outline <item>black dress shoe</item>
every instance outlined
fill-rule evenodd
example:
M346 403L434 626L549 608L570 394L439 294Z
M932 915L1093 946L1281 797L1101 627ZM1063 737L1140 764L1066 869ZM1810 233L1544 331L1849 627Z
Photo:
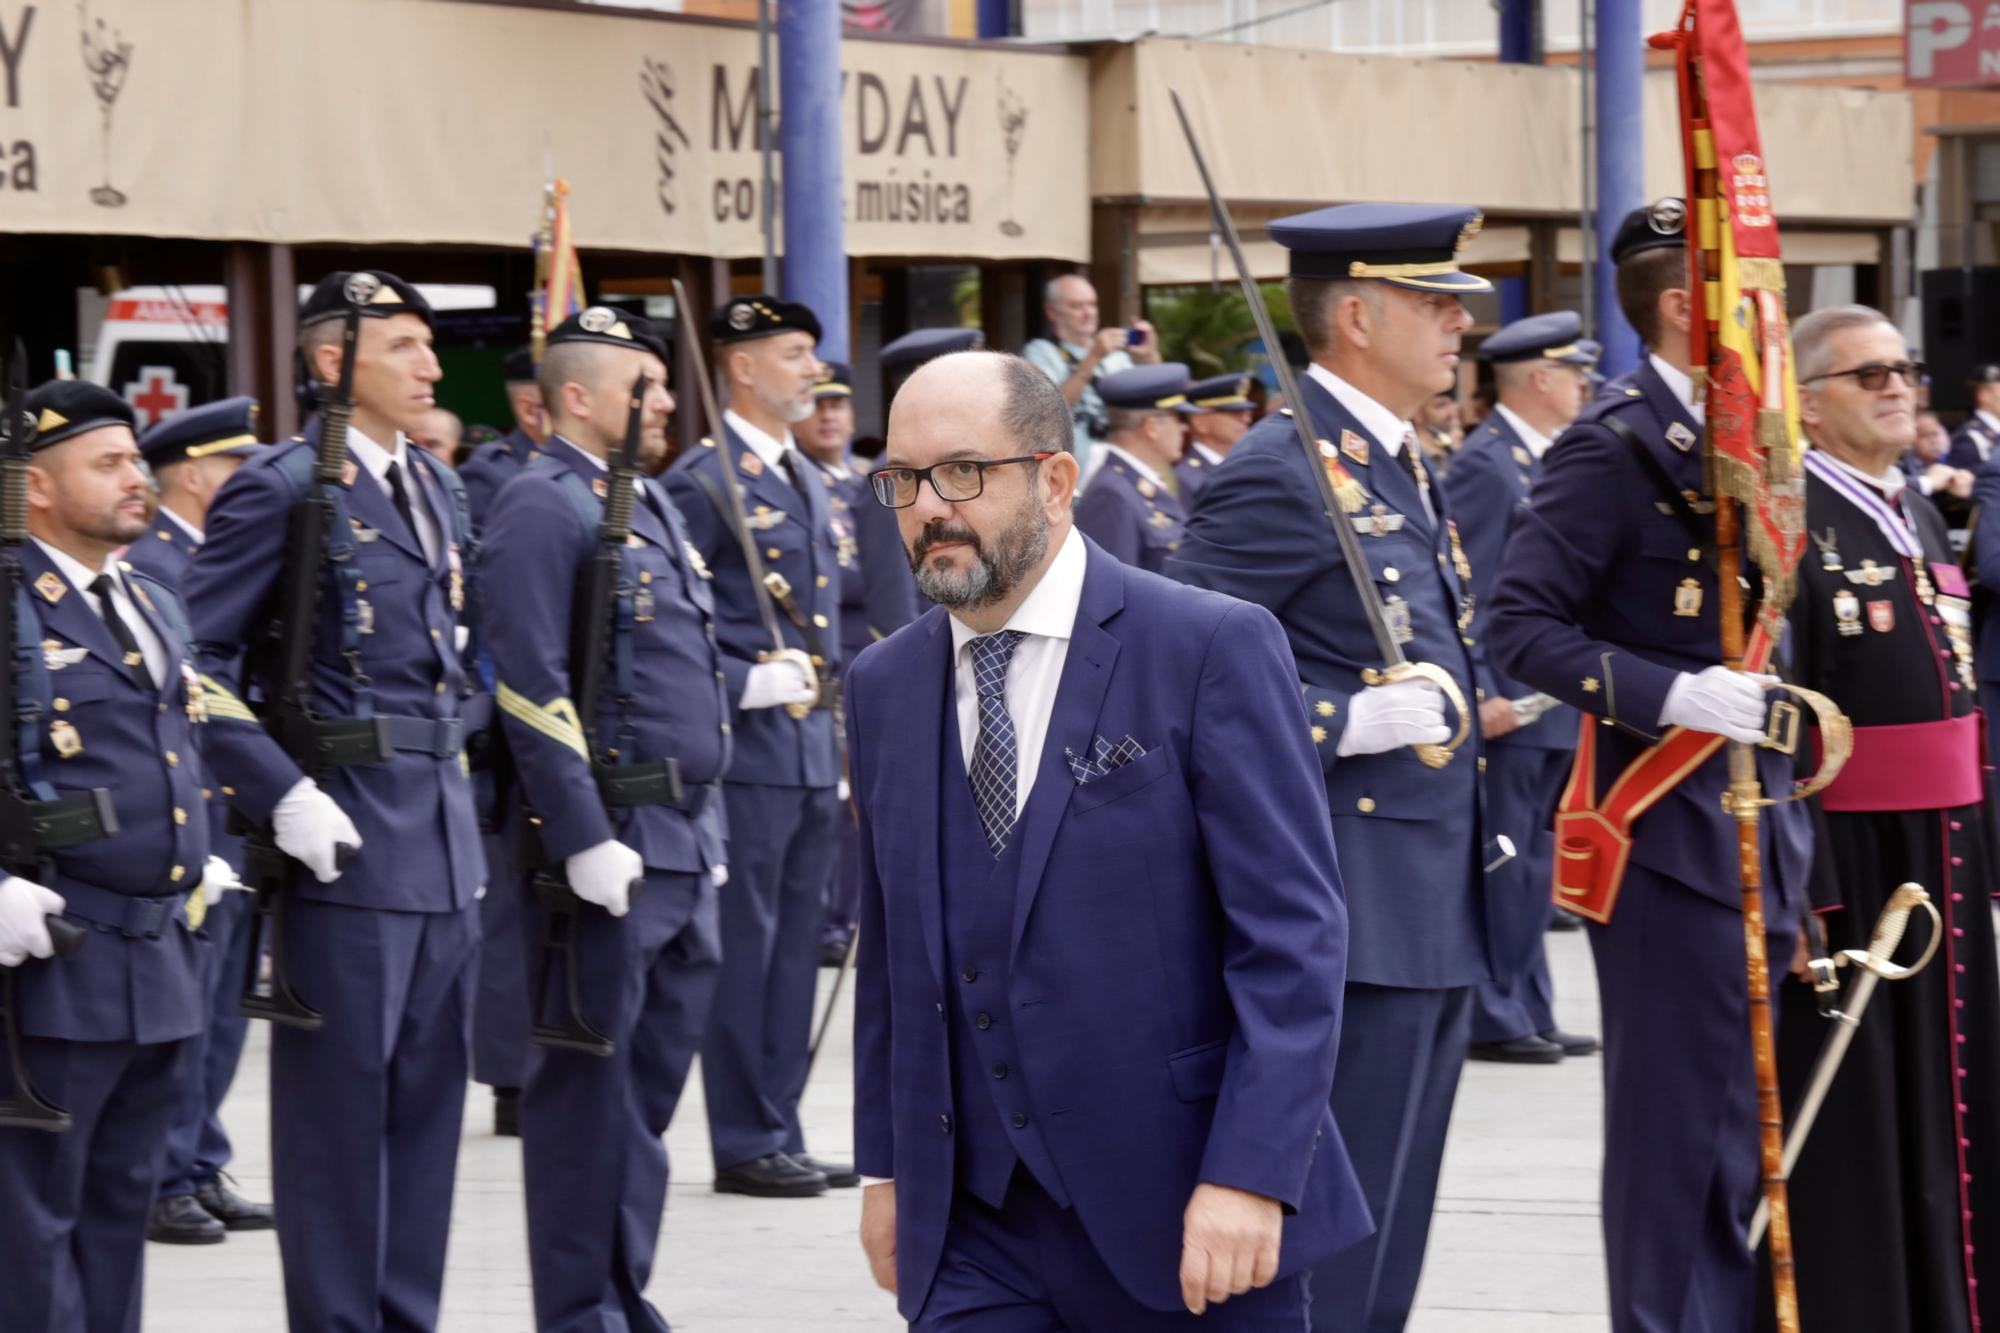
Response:
M495 1087L493 1096L494 1106L494 1127L493 1132L496 1137L520 1137L519 1116L519 1089Z
M1473 1043L1469 1048L1468 1054L1471 1059L1493 1062L1522 1064L1552 1064L1560 1062L1565 1056L1562 1047L1533 1035L1504 1042L1492 1043Z
M833 937L822 941L820 953L820 967L839 969L844 966L850 949L850 941L846 938Z
M220 1243L226 1239L226 1229L223 1223L208 1212L193 1195L177 1195L156 1200L149 1216L147 1235L149 1240L160 1243L184 1245L203 1245Z
M1598 1040L1589 1036L1568 1033L1558 1029L1551 1029L1539 1034L1541 1040L1558 1046L1565 1056L1584 1056L1594 1054L1600 1049Z
M807 1154L789 1154L793 1162L809 1170L817 1171L825 1176L829 1187L837 1189L858 1187L862 1177L851 1165L840 1163L830 1163Z
M271 1230L276 1226L271 1205L251 1202L238 1195L220 1175L199 1185L193 1197L207 1213L222 1223L229 1232Z
M1552 914L1547 928L1550 933L1565 933L1581 930L1583 926L1582 920L1570 912L1558 910Z
M828 1178L823 1172L805 1166L782 1153L773 1154L717 1171L713 1189L719 1193L735 1193L764 1198L792 1198L817 1196L828 1190Z

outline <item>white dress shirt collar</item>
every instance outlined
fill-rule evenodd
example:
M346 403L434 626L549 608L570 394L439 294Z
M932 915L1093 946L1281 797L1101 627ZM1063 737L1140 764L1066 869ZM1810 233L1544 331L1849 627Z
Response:
M1316 362L1308 366L1307 375L1332 394L1338 403L1393 457L1399 457L1406 436L1413 428L1396 413Z
M384 495L393 498L388 477L391 466L400 464L417 529L414 535L427 561L434 563L437 557L439 537L427 492L417 476L418 467L410 458L405 436L400 430L395 433L392 449L385 448L351 425L348 429L348 443L351 455L376 480Z
M1104 448L1108 455L1119 457L1144 479L1158 485L1162 485L1161 478L1156 470L1129 451L1109 441L1104 441Z
M559 440L579 456L587 460L600 471L608 471L608 464L601 458L564 437L556 434L552 438Z
M1536 460L1540 460L1552 443L1551 439L1531 425L1517 413L1503 403L1496 403L1496 410Z
M786 452L795 448L795 440L788 429L783 440L779 441L752 424L732 409L725 409L723 414L725 422L762 462L771 467L779 467Z
M106 556L100 568L94 570L36 536L35 541L75 591L86 599L101 619L104 611L90 587L99 576L111 578L116 609L138 643L150 678L156 688L164 684L167 663L165 647L146 617L134 602L130 588L114 554Z
M1211 466L1218 466L1223 460L1225 455L1211 447L1199 441L1193 441L1193 448L1201 457L1205 463Z
M168 519L193 541L199 547L205 539L204 531L194 526L172 509L163 504L158 512Z
M1676 398L1697 423L1705 422L1705 405L1695 401L1692 378L1688 373L1668 362L1657 354L1649 352L1648 359L1650 364Z
M1087 561L1087 550L1080 532L1072 526L1056 556L1042 578L1023 600L1003 627L1030 635L1066 640L1070 638L1079 606ZM955 654L961 653L970 642L981 634L952 614L949 618Z
M386 477L392 463L404 463L406 479L412 470L408 465L405 437L400 430L395 433L392 447L386 448L350 424L348 428L348 444L351 455L378 481L386 484Z
M1820 449L1815 451L1819 459L1850 477L1858 484L1870 488L1888 500L1895 501L1908 482L1900 467L1892 465L1884 475L1878 477L1869 475L1828 451Z

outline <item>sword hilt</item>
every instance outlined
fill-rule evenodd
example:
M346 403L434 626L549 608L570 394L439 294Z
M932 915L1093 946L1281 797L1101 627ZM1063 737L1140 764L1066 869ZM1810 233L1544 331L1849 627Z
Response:
M1879 917L1866 950L1843 950L1839 960L1888 980L1902 980L1921 972L1936 952L1943 928L1940 914L1925 890L1918 884L1907 882L1895 888ZM1893 956L1900 945L1912 913L1920 908L1929 915L1932 925L1931 937L1917 962L1906 968L1894 963Z

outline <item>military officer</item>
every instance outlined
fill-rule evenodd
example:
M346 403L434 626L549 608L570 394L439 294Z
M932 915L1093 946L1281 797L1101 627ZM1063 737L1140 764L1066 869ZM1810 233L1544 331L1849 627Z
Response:
M208 943L198 934L209 827L201 816L203 771L194 736L202 713L182 611L167 586L114 560L117 548L145 536L147 490L129 406L113 392L86 382L54 381L25 396L26 416L38 424L28 476L29 540L21 548L20 640L39 647L15 682L34 720L22 726L24 774L78 840L0 879L0 961L22 1068L6 1072L5 1094L20 1099L19 1073L75 1119L64 1134L8 1126L0 1134L0 1329L116 1331L139 1328L145 1238L167 1134L182 1105L181 1084L193 1045L210 1024ZM87 935L73 958L51 960L50 915L60 915ZM117 819L110 832L94 813L91 790L107 789Z
M908 623L917 615L917 591L892 513L875 502L867 474L849 454L854 422L851 369L841 363L824 363L814 394L815 414L801 429L799 445L817 467L826 490L840 565L841 661L850 662L862 649ZM852 812L842 811L838 853L829 882L821 945L821 965L839 967L846 961L858 912L858 846Z
M1312 361L1298 387L1319 458L1306 459L1291 420L1277 415L1254 426L1202 491L1167 574L1270 607L1285 625L1300 672L1313 740L1320 755L1350 914L1348 978L1333 1111L1354 1160L1378 1234L1314 1268L1313 1327L1320 1330L1395 1330L1407 1319L1422 1265L1442 1151L1466 1047L1472 988L1490 977L1487 910L1481 878L1477 737L1439 768L1420 762L1409 746L1448 743L1457 724L1440 689L1425 679L1365 685L1362 671L1381 666L1373 634L1308 467L1324 467L1359 540L1386 611L1387 626L1409 657L1446 670L1470 708L1481 669L1470 628L1469 569L1447 502L1418 451L1408 418L1456 378L1462 335L1472 322L1459 297L1491 286L1458 268L1455 255L1480 224L1473 208L1362 204L1331 208L1273 221L1269 234L1290 252L1289 294Z
M1167 362L1134 367L1102 377L1095 385L1107 411L1108 435L1100 451L1100 469L1075 505L1075 521L1078 529L1123 563L1157 573L1180 543L1186 516L1173 466L1182 452L1184 430L1178 409L1185 401L1190 376L1184 363Z
M1684 204L1673 198L1628 214L1612 239L1620 307L1649 350L1638 371L1610 385L1550 450L1528 511L1517 515L1503 554L1487 626L1497 665L1514 679L1581 709L1602 724L1584 729L1557 828L1559 902L1585 914L1597 969L1606 1047L1603 1211L1613 1331L1749 1327L1756 1268L1744 1241L1759 1179L1736 824L1720 803L1728 768L1722 738L1756 742L1764 731L1765 688L1774 679L1721 667L1713 504L1703 497L1702 409L1691 374ZM1803 806L1770 808L1762 819L1765 923L1775 971L1793 956L1810 845ZM1763 749L1759 766L1767 792L1791 790L1791 759ZM1596 801L1642 756L1606 813ZM1623 824L1630 843L1589 833Z
M438 376L429 307L416 289L390 273L332 274L318 282L299 313L301 353L318 384L340 379L344 318L358 305L347 480L334 489L333 539L359 578L323 577L312 651L312 702L326 755L316 775L303 771L243 701L277 692L259 651L268 624L289 610L274 604L293 506L309 493L323 423L242 467L218 495L186 582L212 718L209 753L225 794L246 818L272 827L278 848L293 859L285 942L296 992L324 1018L318 1031L280 1025L271 1045L272 1158L276 1212L290 1318L295 1328L430 1329L437 1317L464 1095L478 926L475 898L485 873L472 790L464 762L462 705L474 689L458 633L470 617L462 491L452 471L406 443L402 425L429 406Z
M271 1229L271 1208L238 1196L222 1174L233 1152L218 1112L234 1078L248 1026L238 1002L246 965L250 901L245 894L221 891L241 881L215 879L205 886L217 890L208 902L202 928L210 943L210 1020L206 1032L191 1043L182 1112L170 1131L159 1193L148 1226L148 1238L161 1243L201 1244L223 1241L227 1232ZM256 438L257 400L243 395L188 409L147 430L138 445L154 477L160 501L148 534L133 543L126 557L133 568L177 591L191 557L202 541L207 511L221 485L247 459L266 451ZM227 832L226 805L211 789L208 805L212 850L226 865L241 870L240 842Z
M1190 506L1214 469L1248 430L1255 416L1256 403L1249 397L1249 378L1231 374L1195 381L1188 386L1187 401L1178 408L1187 429L1187 448L1174 468L1183 504Z
M575 967L581 988L580 1016L614 1043L609 1057L537 1046L529 1052L520 1110L537 1328L666 1330L666 1323L644 1297L666 1195L668 1164L663 1140L701 1038L720 961L716 881L723 868L724 824L719 784L731 752L725 672L716 643L709 575L659 484L641 477L624 554L632 613L613 616L614 642L599 661L602 707L588 720L577 715L581 665L571 659L578 571L597 555L609 460L623 447L634 380L646 375L639 462L647 471L665 461L672 400L666 386L665 347L649 328L618 311L593 306L552 329L542 369L552 435L490 511L481 548L482 584L508 589L508 615L492 618L490 641L503 720L541 853L562 870L577 899Z
M985 345L983 329L962 327L933 327L912 330L881 346L877 359L885 380L884 410L893 399L897 388L921 364L942 355L979 348Z
M839 664L839 565L826 488L797 447L791 429L812 417L820 323L809 308L762 294L731 299L716 310L709 326L729 403L711 441L678 459L667 475L667 488L686 520L690 541L714 576L717 632L733 713L734 750L723 789L732 830L731 883L721 902L723 964L701 1057L717 1190L774 1198L822 1194L831 1184L859 1185L851 1168L807 1155L797 1109L806 1073L825 887L837 844L841 807L831 679ZM783 581L768 585L785 646L810 657L817 681L790 658L771 659L773 640L752 582L746 540L763 568ZM720 469L733 469L746 512L740 528Z
M514 426L504 437L478 445L458 470L464 485L475 531L481 526L500 490L530 462L549 433L548 420L530 348L523 346L509 353L503 363L503 377Z
M1495 672L1479 710L1486 741L1486 811L1492 833L1510 838L1518 853L1488 871L1488 894L1500 932L1493 941L1497 976L1476 991L1471 1030L1472 1058L1516 1063L1551 1063L1596 1051L1595 1039L1558 1030L1543 940L1553 910L1548 891L1554 850L1549 820L1575 743L1576 712ZM1588 398L1587 373L1595 359L1580 348L1581 317L1574 311L1556 311L1516 320L1484 341L1478 354L1493 366L1497 406L1468 437L1443 483L1472 569L1477 635L1508 532L1528 498L1553 437L1572 422Z
M1996 445L2000 445L2000 365L1984 364L1974 368L1967 387L1975 407L1952 436L1946 461L1954 468L1977 473L1993 455Z

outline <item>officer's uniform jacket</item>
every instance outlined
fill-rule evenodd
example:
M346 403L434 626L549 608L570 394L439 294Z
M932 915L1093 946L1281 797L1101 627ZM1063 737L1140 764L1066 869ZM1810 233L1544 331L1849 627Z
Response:
M538 446L518 427L505 436L477 446L457 471L464 485L474 531L482 529L495 500L502 488L539 454Z
M2000 434L1975 411L1958 428L1952 435L1946 460L1950 466L1977 473L1993 455L1996 445L2000 445Z
M1165 567L1167 575L1264 605L1283 622L1298 665L1313 738L1322 763L1352 924L1350 979L1385 986L1439 988L1470 985L1490 976L1479 846L1478 742L1476 725L1461 752L1441 770L1425 766L1408 746L1382 754L1339 758L1336 750L1364 669L1383 665L1290 420L1276 414L1257 424L1234 448L1196 502L1181 548ZM1453 675L1471 709L1483 671L1470 628L1469 593L1444 494L1432 485L1435 519L1427 515L1411 473L1314 379L1305 378L1300 390L1315 439L1329 442L1342 466L1367 492L1368 506L1350 516L1392 623L1404 626L1406 657L1442 666Z
M39 881L69 900L63 916L89 930L76 956L18 969L21 1028L26 1035L80 1041L157 1043L190 1037L207 1028L208 1010L202 955L208 946L189 919L188 896L202 878L209 845L197 740L202 704L182 614L167 586L127 567L123 574L131 599L165 651L163 682L156 686L146 664L128 665L107 624L39 546L29 543L22 551L23 583L40 624L22 624L21 638L40 644L43 681L23 677L23 701L46 694L39 732L39 772L58 798L108 788L119 825L115 835L54 850Z
M302 872L293 877L299 895L344 905L419 912L452 911L469 906L486 873L464 752L461 710L473 691L456 639L462 611L469 612L466 556L457 548L454 506L433 461L412 447L405 451L413 503L427 503L439 544L438 559L428 561L382 486L356 461L342 487L363 586L359 594L358 668L377 716L399 718L406 733L423 732L423 748L398 746L390 761L331 768L318 777L319 785L353 821L364 842L357 857L331 885ZM304 435L247 461L217 493L185 585L211 718L209 758L226 796L249 820L267 824L275 805L305 774L264 729L245 702L264 682L245 680L243 645L261 642L275 610L270 602L282 568L288 513L297 493L283 466L288 455L316 447L320 422L314 420ZM314 707L324 720L355 717L363 681L342 654L341 600L323 572L311 671Z
M841 661L850 663L860 650L913 620L918 612L917 593L894 513L875 500L869 476L851 462L846 477L816 464L826 491L839 561Z
M199 545L184 525L163 508L154 515L147 534L131 544L124 560L135 569L176 590Z
M1475 602L1475 637L1482 635L1504 546L1518 515L1524 511L1543 465L1502 412L1495 410L1468 436L1443 484L1471 570L1470 588ZM1534 721L1488 743L1567 751L1575 747L1577 719L1574 709L1556 706ZM1489 661L1487 691L1513 700L1535 691L1508 677Z
M819 646L815 650L804 631L779 608L778 618L786 645L819 657L821 679L839 668L839 562L826 491L810 461L799 455L800 486L795 488L779 467L767 464L726 426L719 438L681 456L666 476L666 488L685 522L690 541L713 576L716 630L733 718L734 749L727 777L732 782L777 786L833 787L840 778L831 709L817 707L803 720L793 719L783 707L748 710L738 708L750 669L771 646L769 632L756 603L717 469L726 464L736 469L751 532L767 571L783 575Z
M1122 451L1106 446L1103 465L1075 505L1074 520L1077 528L1122 562L1157 574L1180 545L1187 514L1180 500L1158 481L1145 476Z
M1613 383L1551 447L1529 508L1518 517L1502 560L1487 626L1500 669L1602 720L1596 756L1599 797L1634 758L1661 735L1660 714L1676 677L1720 662L1719 602L1713 556L1713 512L1704 499L1701 428L1650 361L1631 376ZM1635 822L1632 860L1733 908L1741 904L1735 823L1721 808L1728 759L1720 750ZM1802 806L1787 804L1764 812L1766 887L1782 903L1795 900L1804 883L1811 838ZM1614 415L1634 432L1676 485L1699 506L1704 542L1698 547L1629 447L1604 421ZM1790 790L1793 760L1772 750L1758 751L1765 791Z
M1204 446L1191 441L1182 458L1175 463L1174 470L1179 489L1179 497L1183 508L1191 508L1207 483L1212 477L1226 455L1216 455Z
M722 657L715 644L710 572L688 541L678 513L654 481L641 479L627 549L633 588L630 628L612 635L629 634L633 694L627 706L617 698L616 646L607 649L594 732L599 763L634 765L677 759L686 794L682 806L644 805L605 810L576 708L571 653L579 570L596 554L598 530L586 521L576 493L588 494L600 513L608 473L574 446L552 436L548 447L508 488L489 514L481 545L481 586L507 590L504 612L491 617L488 645L499 674L498 699L508 742L546 854L556 860L615 838L639 852L648 868L697 874L723 863L724 813L716 787L728 765L731 738Z

